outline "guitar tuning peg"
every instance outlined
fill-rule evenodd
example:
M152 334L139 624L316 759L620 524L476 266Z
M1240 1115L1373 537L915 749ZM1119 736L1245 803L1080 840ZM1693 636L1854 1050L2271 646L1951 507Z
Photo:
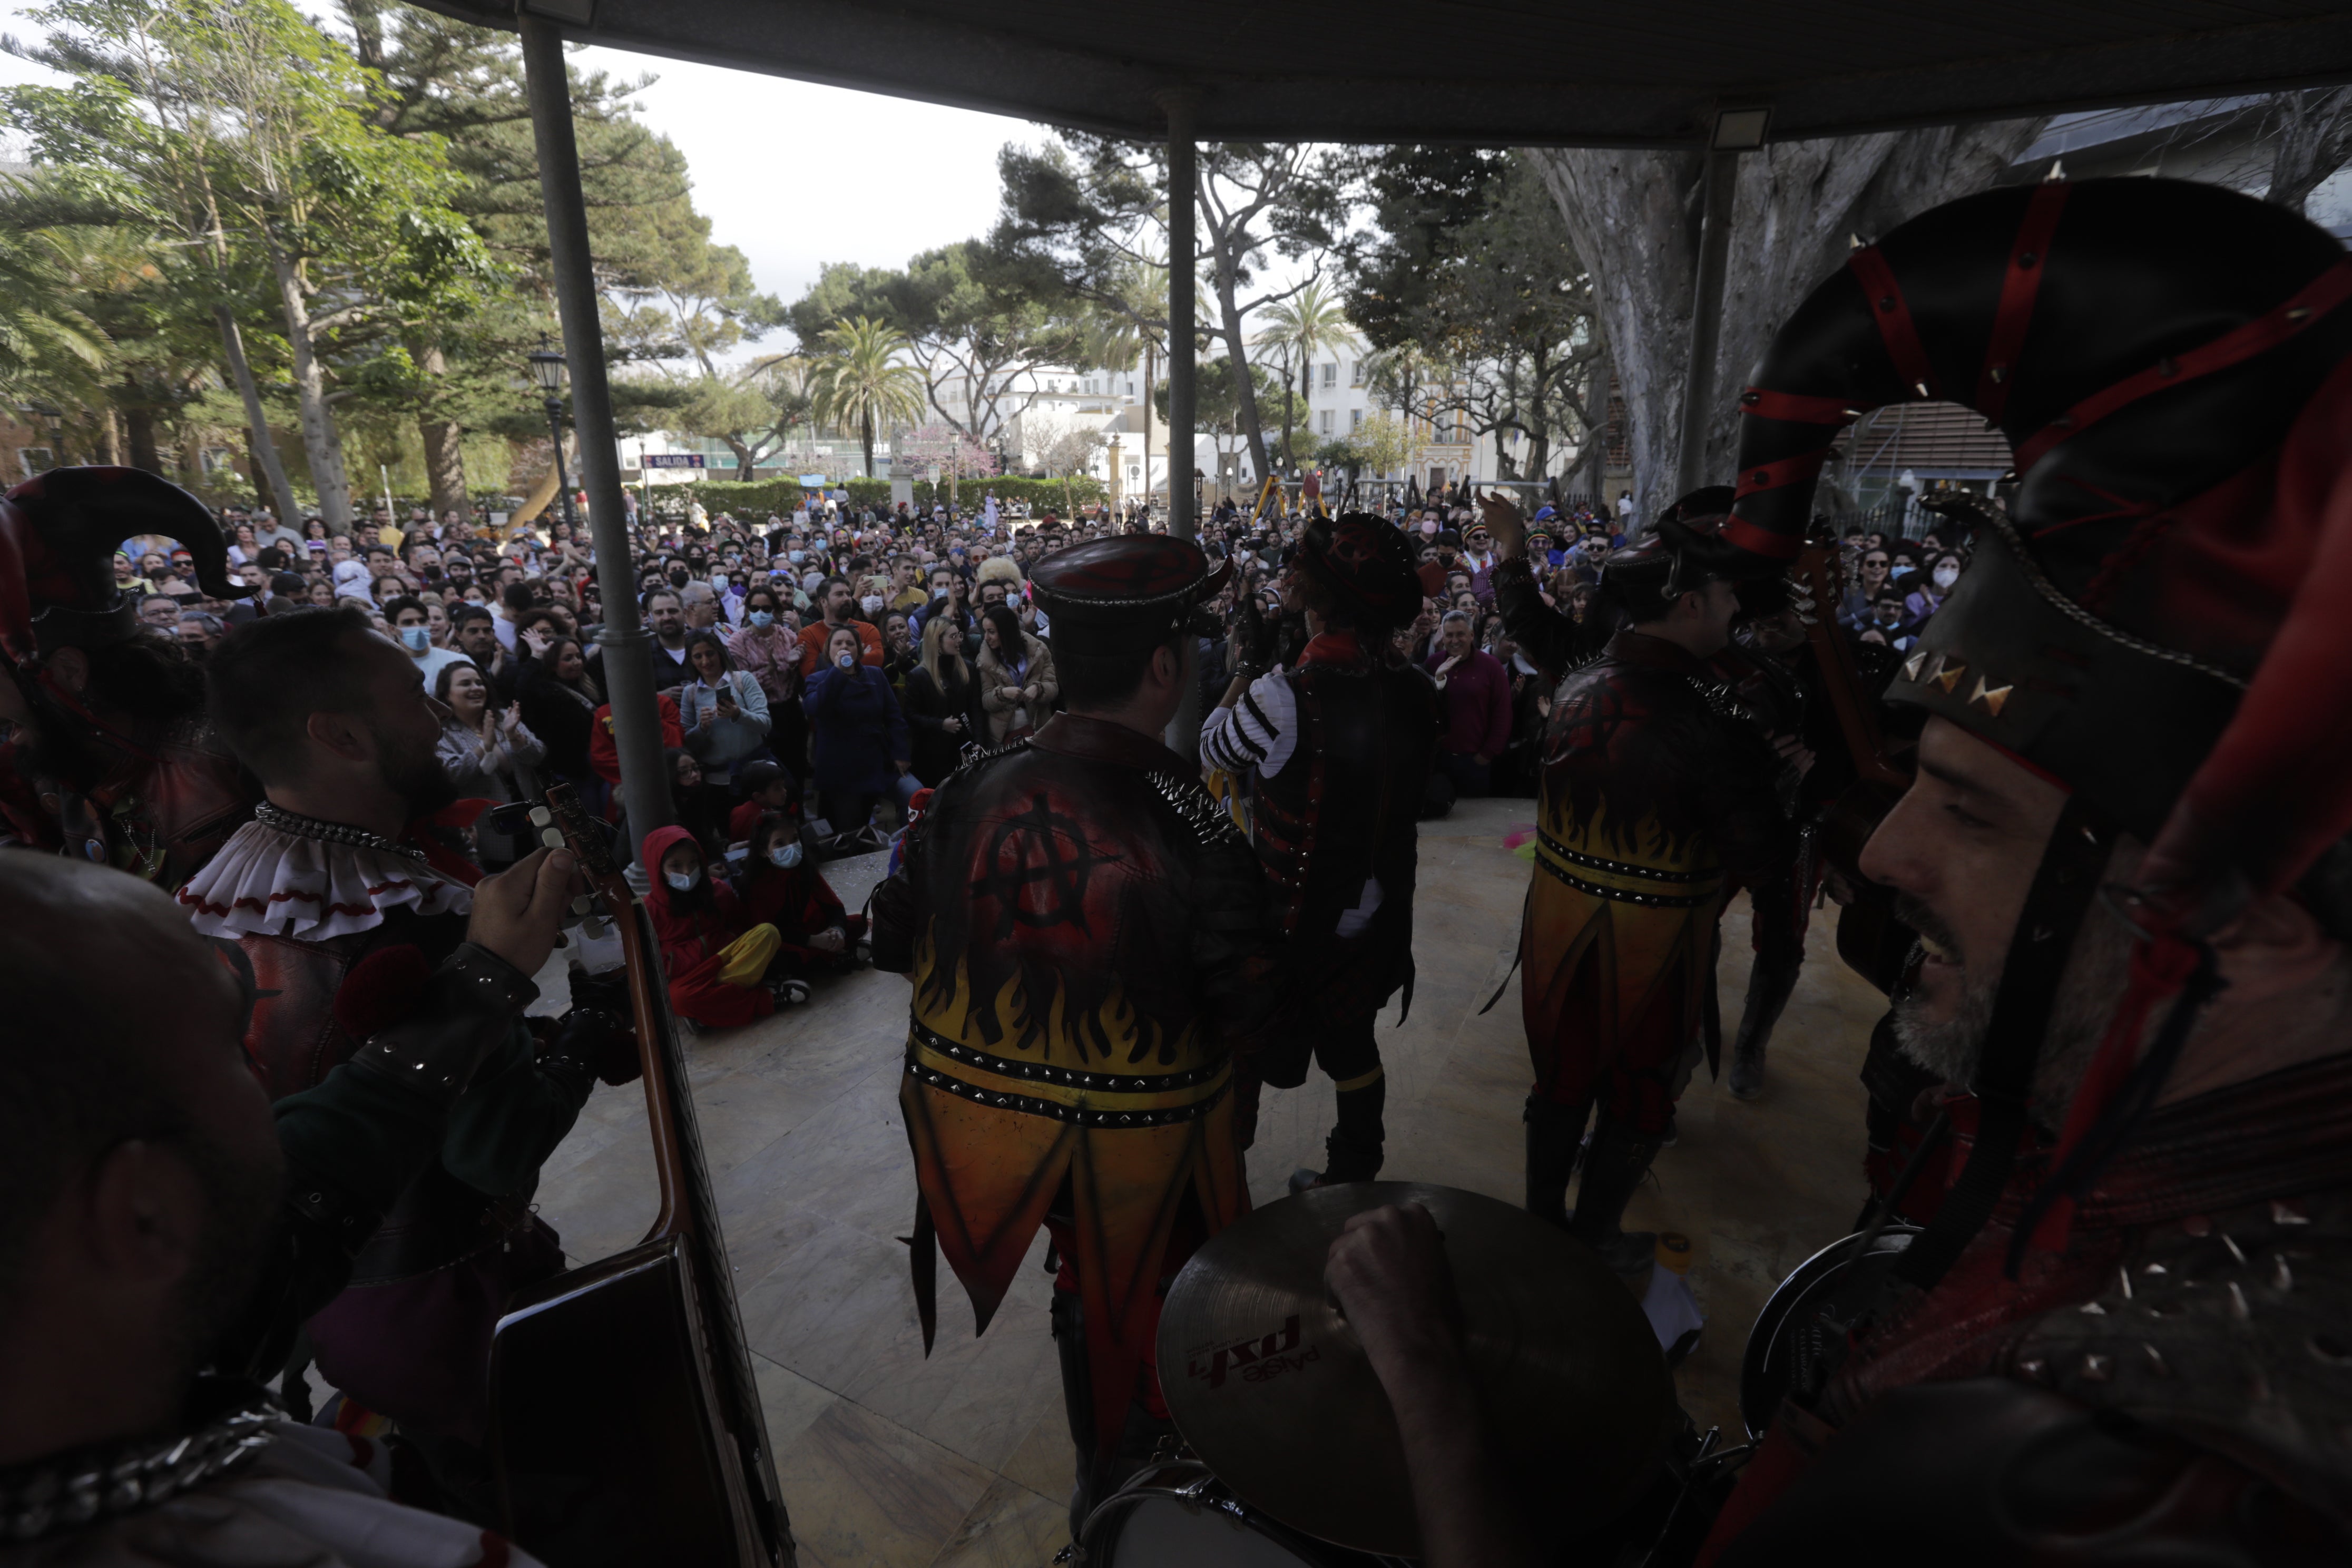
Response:
M553 820L553 814L550 808L542 805L532 808L529 814L530 820L534 826L544 828L550 826Z
M573 913L584 916L592 912L594 901L592 895L582 894L574 897L570 903Z
M592 916L583 921L580 930L583 940L591 942L602 941L609 929L608 922L601 917Z
M540 837L542 844L551 848L560 848L565 846L564 835L558 829L551 827L542 827Z

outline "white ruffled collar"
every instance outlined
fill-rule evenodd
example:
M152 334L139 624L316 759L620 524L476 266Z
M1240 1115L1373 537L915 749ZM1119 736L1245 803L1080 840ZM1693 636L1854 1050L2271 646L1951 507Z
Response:
M232 938L256 933L320 941L374 929L392 909L407 906L425 915L469 912L471 889L421 861L393 852L301 837L254 821L243 825L211 860L175 894L199 933Z

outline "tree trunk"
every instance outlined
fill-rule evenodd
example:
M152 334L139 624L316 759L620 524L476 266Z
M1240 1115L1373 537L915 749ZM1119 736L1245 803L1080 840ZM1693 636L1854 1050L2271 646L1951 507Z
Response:
M460 424L428 409L419 415L418 425L433 514L436 521L444 511L454 510L464 516L468 509L467 489L463 458ZM447 363L441 345L436 342L427 344L416 357L424 373L437 386L447 374Z
M2274 153L2266 201L2302 214L2310 193L2339 169L2352 153L2352 87L2282 92L2273 96L2266 127L2275 132Z
M873 421L870 412L861 416L860 428L866 478L873 478L875 433Z
M1549 459L1550 401L1546 390L1551 385L1553 374L1546 348L1540 342L1531 354L1532 418L1530 422L1528 459L1522 468L1523 477L1539 480L1546 477Z
M1925 210L1989 186L2045 123L2038 119L1776 143L1739 160L1716 376L1719 390L1706 434L1706 468L1711 477L1728 476L1735 459L1738 391L1782 322L1818 282L1843 262L1853 237L1874 237ZM1591 149L1532 149L1528 154L1544 179L1592 279L1595 309L1612 353L1628 416L1636 518L1652 516L1674 498L1698 249L1699 153Z
M127 436L126 447L128 466L161 475L163 470L157 445L153 408L146 395L134 379L126 375L120 390L121 409Z
M315 353L303 284L290 259L272 247L271 262L285 318L303 437L320 504L320 515L331 533L350 533L353 521L352 502L338 432L327 402L324 371Z
M1245 347L1245 337L1237 301L1237 280L1221 246L1214 281L1234 379L1235 413L1261 483L1270 470Z
M121 423L117 410L110 405L101 408L95 433L96 444L93 458L98 466L113 467L123 466L123 454Z
M1156 346L1146 334L1144 353L1145 375L1141 405L1143 424L1142 436L1142 494L1147 532L1151 493L1150 467L1152 447L1151 426L1155 406L1157 371Z
M269 503L280 525L299 531L300 510L285 474L242 343L241 331L229 305L225 301L215 304L215 320L223 340L224 354L246 413L248 449L256 489Z
M1296 353L1286 350L1284 356L1283 403L1283 429L1281 447L1281 474L1286 480L1296 465L1293 445L1293 395L1292 390Z

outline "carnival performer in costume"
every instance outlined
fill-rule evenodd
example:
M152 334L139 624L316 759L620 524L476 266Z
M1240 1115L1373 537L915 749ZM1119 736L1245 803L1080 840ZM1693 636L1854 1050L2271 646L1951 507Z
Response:
M1338 1108L1323 1171L1300 1173L1296 1184L1371 1180L1383 1164L1385 1079L1373 1026L1377 1013L1401 986L1410 994L1418 802L1434 756L1440 720L1428 679L1392 656L1391 633L1412 620L1423 600L1413 549L1401 531L1375 514L1349 513L1308 523L1281 584L1285 612L1304 615L1310 637L1294 669L1270 668L1276 624L1244 606L1244 665L1202 728L1202 763L1249 781L1251 838L1270 879L1283 937L1284 1004L1239 1080L1244 1148L1251 1142L1260 1081L1292 1089L1303 1082L1309 1058L1335 1083Z
M245 1044L252 1069L275 1100L312 1089L405 1013L464 942L478 870L429 832L430 818L455 795L436 754L440 724L412 661L352 610L319 610L257 620L231 634L207 662L212 721L268 791L256 814L176 895L179 906L254 995ZM569 1131L601 1066L625 1056L614 1019L577 1009L542 1051L520 1025L481 1059L434 1162L407 1184L352 1262L350 1287L310 1320L309 1337L322 1375L362 1407L393 1418L426 1456L440 1483L479 1514L492 1510L480 1446L486 1435L488 1337L509 1293L563 1267L556 1235L530 1208L541 1163Z
M1965 400L2008 433L2023 481L2011 514L1969 500L1978 552L1888 693L1927 714L1916 783L1880 826L1861 860L1920 935L1926 957L1895 1012L1902 1050L1950 1082L1948 1184L1926 1230L1858 1270L1827 1321L1792 1325L1821 1348L1717 1530L1730 1561L1772 1561L1826 1507L1869 1492L1875 1509L1916 1513L1971 1475L2115 1473L2117 1489L2061 1489L2031 1516L1990 1508L1936 1544L1942 1561L2015 1560L2054 1550L2095 1507L2100 1539L2136 1561L2189 1548L2258 1561L2342 1556L2352 1532L2352 1375L2329 1359L2352 1300L2352 1053L2346 1052L2352 720L2352 268L2336 239L2293 213L2212 185L2131 179L2005 189L1933 210L1862 252L1799 308L1746 395L1736 539L1767 559L1792 554L1821 453L1852 413L1919 395ZM2188 254L2167 238L2193 230L2216 241Z
M110 562L124 540L149 533L173 538L189 551L204 591L224 600L242 593L228 582L223 533L197 498L153 475L121 467L56 468L16 487L0 499L0 654L8 661L17 703L1 701L0 752L0 843L13 841L117 867L173 889L202 866L251 814L252 790L204 716L203 674L170 634L139 626L136 598L117 589Z
M288 1563L386 1563L525 1568L536 1562L492 1530L392 1501L397 1447L298 1420L248 1379L275 1374L303 1321L341 1290L358 1247L446 1143L467 1100L538 994L530 978L551 953L572 894L571 857L540 850L479 888L461 944L316 1089L270 1104L237 1047L251 998L161 890L93 865L0 853L0 1012L16 1026L0 1031L0 1236L8 1237L9 1268L0 1271L0 1384L8 1390L0 1426L1 1565L197 1563L230 1568ZM103 973L138 976L139 984L89 983Z
M1537 1079L1527 1104L1527 1202L1630 1271L1649 1262L1654 1237L1621 1230L1622 1215L1670 1129L1675 1103L1703 1050L1716 1058L1715 957L1727 877L1757 886L1787 867L1793 840L1775 783L1782 766L1758 721L1711 670L1738 608L1732 574L1738 557L1717 535L1727 493L1701 491L1662 517L1649 540L1613 557L1601 575L1601 595L1623 623L1597 658L1576 666L1580 627L1540 601L1516 507L1490 498L1484 508L1504 559L1495 577L1507 632L1543 668L1570 670L1556 693L1544 742L1537 858L1521 936L1523 1018ZM1564 1200L1588 1121L1593 1124L1572 1221Z
M875 895L874 962L913 981L912 1018L901 1097L919 1188L913 1268L928 1343L931 1333L933 1234L986 1329L1042 1223L1062 1260L1052 1315L1079 1468L1073 1521L1148 1458L1167 1415L1150 1369L1163 1279L1248 1206L1234 1127L1230 1042L1259 1026L1273 998L1265 881L1249 847L1201 786L1197 764L1160 742L1192 679L1199 608L1231 574L1187 540L1136 534L1076 545L1037 565L1032 589L1051 617L1053 652L1069 708L1032 735L969 760L937 791L904 846L903 866Z
M1798 1563L2316 1563L2352 1560L2352 265L2336 238L2289 210L2206 184L2130 178L2004 188L1933 209L1855 253L1781 329L1744 399L1739 499L1727 534L1762 562L1797 553L1822 456L1858 412L1919 397L1962 400L2005 430L2021 479L2012 509L1958 500L1977 531L1974 560L1902 667L1889 697L1925 714L1916 780L1870 838L1861 869L1895 890L1924 952L1896 1006L1901 1048L1949 1083L1940 1120L1953 1173L1926 1227L1888 1237L1759 1333L1794 1352L1747 1400L1764 1435L1697 1559L1727 1568ZM1508 1562L1467 1539L1431 1562Z

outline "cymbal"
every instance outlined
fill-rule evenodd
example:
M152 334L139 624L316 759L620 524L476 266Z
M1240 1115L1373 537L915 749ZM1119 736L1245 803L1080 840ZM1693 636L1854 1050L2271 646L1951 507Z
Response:
M1203 1463L1246 1501L1286 1525L1333 1544L1378 1554L1419 1557L1421 1549L1403 1453L1392 1411L1360 1342L1332 1302L1323 1278L1327 1250L1351 1215L1387 1205L1420 1202L1437 1220L1463 1310L1466 1362L1509 1486L1539 1508L1548 1535L1597 1527L1621 1510L1662 1447L1675 1409L1672 1379L1647 1319L1626 1285L1581 1244L1517 1207L1466 1191L1423 1184L1373 1182L1316 1188L1254 1211L1199 1249L1169 1289L1158 1335L1159 1370L1165 1399L1181 1436Z

